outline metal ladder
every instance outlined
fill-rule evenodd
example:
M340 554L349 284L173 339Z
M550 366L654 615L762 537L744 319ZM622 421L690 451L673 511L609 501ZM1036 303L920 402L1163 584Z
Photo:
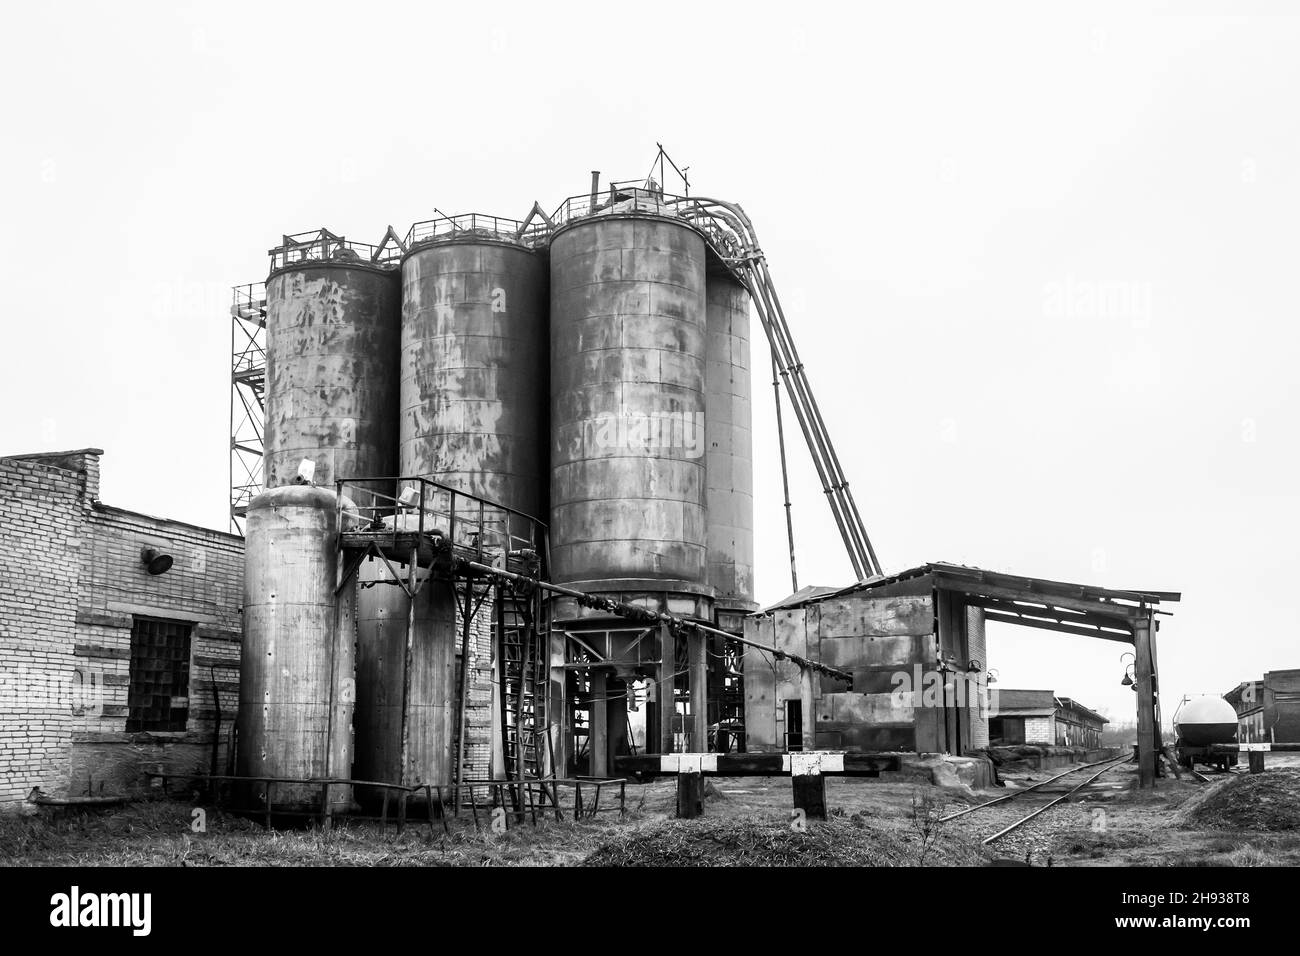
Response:
M501 681L503 752L507 776L516 779L541 777L544 769L545 704L548 676L539 659L549 656L549 646L539 619L542 605L535 594L521 597L505 593L503 588L498 597L499 672Z

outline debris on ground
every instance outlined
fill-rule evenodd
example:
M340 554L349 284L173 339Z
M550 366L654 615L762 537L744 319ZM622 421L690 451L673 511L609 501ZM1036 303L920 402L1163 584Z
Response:
M1300 828L1300 769L1280 768L1257 774L1236 774L1216 782L1184 803L1171 821L1171 825L1183 829L1206 829L1280 831Z
M835 815L823 822L804 822L802 830L784 821L670 820L614 840L600 847L583 862L588 866L855 866L914 866L923 850L919 836L874 828L862 814ZM927 865L982 865L986 859L979 849L965 841L945 840L924 852Z

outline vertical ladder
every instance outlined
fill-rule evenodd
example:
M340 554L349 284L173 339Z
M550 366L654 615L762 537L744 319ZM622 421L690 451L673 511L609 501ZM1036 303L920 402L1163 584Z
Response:
M547 692L549 648L539 619L543 605L536 594L518 597L501 589L498 602L499 667L502 691L502 718L503 750L507 776L513 779L539 778L544 768L545 701Z

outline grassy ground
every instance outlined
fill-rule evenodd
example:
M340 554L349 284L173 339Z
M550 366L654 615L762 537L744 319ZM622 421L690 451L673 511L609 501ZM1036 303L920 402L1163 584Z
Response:
M550 819L494 833L476 830L468 817L452 821L450 834L412 823L400 834L365 821L346 822L331 829L265 830L260 823L208 808L205 833L192 832L192 803L171 800L146 801L103 812L44 811L41 816L0 818L0 863L26 865L211 866L404 865L427 866L668 865L981 865L1000 855L979 845L996 820L982 811L936 827L935 817L970 804L969 796L916 783L828 778L827 799L832 819L800 829L790 819L790 783L788 777L711 780L704 816L694 821L674 821L675 785L672 779L628 787L628 812L579 821ZM1132 770L1116 771L1114 787L1087 803L1052 809L1061 815L1041 838L1047 849L1034 862L1050 858L1053 865L1300 865L1300 834L1293 828L1272 831L1228 826L1224 822L1258 818L1263 805L1272 819L1290 821L1288 807L1300 800L1300 774L1280 772L1257 777L1224 777L1209 785L1164 779L1153 793L1132 788ZM1104 809L1105 828L1097 829L1097 807Z

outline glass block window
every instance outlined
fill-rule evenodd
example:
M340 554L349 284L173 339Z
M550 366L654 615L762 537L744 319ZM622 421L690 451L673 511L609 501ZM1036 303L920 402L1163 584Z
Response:
M127 732L160 731L185 731L188 714L188 695L191 625L183 622L136 617L132 627Z

